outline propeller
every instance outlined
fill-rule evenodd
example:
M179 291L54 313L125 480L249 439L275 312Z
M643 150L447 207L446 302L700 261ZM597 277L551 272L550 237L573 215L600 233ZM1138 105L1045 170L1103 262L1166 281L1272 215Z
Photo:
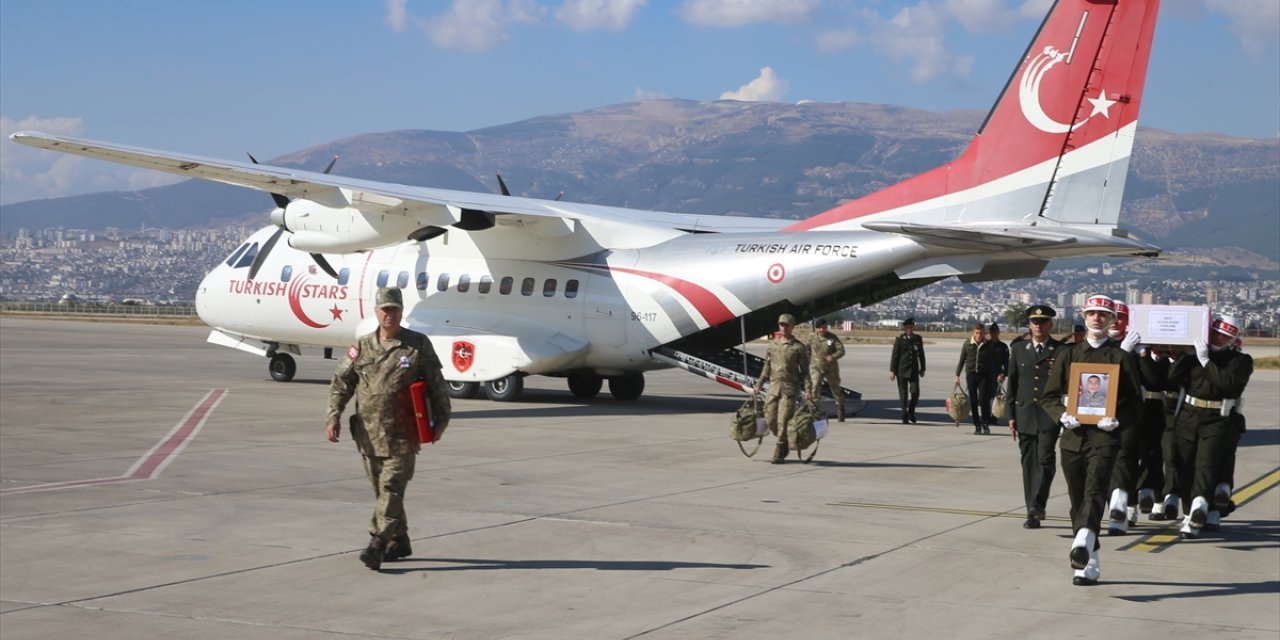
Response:
M499 184L502 195L506 196L510 196L511 194L504 180L500 174L495 173L495 175ZM565 191L561 191L555 196L554 201L560 201L565 194Z
M255 257L250 267L248 279L253 281L271 250L285 231L285 227L279 227L268 239L263 245ZM334 279L338 279L338 273L321 253L309 253L312 260L324 271ZM290 199L285 195L272 192L270 194L276 206L282 209L286 208L290 203ZM335 155L324 170L324 174L329 174L336 164L339 156ZM253 164L260 164L251 153L246 153Z

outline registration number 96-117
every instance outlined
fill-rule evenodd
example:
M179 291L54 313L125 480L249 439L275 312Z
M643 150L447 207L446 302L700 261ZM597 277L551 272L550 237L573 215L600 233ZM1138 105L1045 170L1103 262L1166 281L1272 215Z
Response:
M630 314L631 320L643 322L652 322L657 320L658 316L657 312L638 312L632 311Z

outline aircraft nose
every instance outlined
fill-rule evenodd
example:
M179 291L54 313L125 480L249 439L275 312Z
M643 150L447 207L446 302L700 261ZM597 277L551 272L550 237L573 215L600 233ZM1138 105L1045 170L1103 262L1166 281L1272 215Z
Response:
M195 307L197 314L206 325L214 326L212 315L212 295L210 289L212 279L214 272L209 272L201 281L196 290L195 297Z

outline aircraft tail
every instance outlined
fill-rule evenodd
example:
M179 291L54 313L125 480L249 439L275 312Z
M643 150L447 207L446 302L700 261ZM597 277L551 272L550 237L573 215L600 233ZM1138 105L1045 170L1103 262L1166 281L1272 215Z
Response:
M986 120L965 151L956 161L790 226L789 230L852 229L865 225L1017 226L1089 225L1116 226L1132 148L1159 4L1158 0L1060 0L1055 3Z

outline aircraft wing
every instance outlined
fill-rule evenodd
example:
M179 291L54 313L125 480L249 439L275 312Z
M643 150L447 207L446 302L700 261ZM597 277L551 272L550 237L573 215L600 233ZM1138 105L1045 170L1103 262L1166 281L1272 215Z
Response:
M413 216L426 224L443 226L461 223L464 211L493 215L495 224L545 229L558 224L572 226L574 222L593 218L628 224L693 232L718 232L779 229L790 221L784 220L659 212L378 182L270 165L231 161L47 134L42 132L26 131L12 134L10 139L21 144L164 172L185 177L196 178L314 201L331 206L350 206L366 213Z

